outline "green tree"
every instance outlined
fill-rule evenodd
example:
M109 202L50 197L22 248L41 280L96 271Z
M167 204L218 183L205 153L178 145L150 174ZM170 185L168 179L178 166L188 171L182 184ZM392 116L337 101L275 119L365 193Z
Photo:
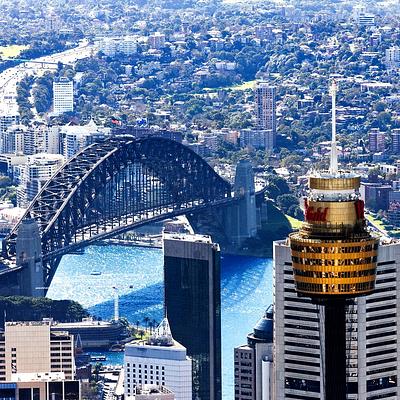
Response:
M20 296L12 296L8 297L0 297L0 309L5 311L5 314L8 320L31 321L36 321L41 320L44 318L52 318L56 321L62 322L79 321L88 316L88 314L79 303L69 300L54 300L47 298L36 298ZM4 325L4 313L0 313L0 324Z
M278 207L285 213L287 213L291 206L300 204L298 199L295 195L291 194L283 194L279 196L278 196L276 200Z
M279 189L274 183L270 183L268 186L267 191L268 197L275 200L280 194L281 193Z
M374 104L374 110L379 113L384 112L386 108L386 104L384 102L378 101L378 102Z
M280 192L280 194L285 194L290 192L290 189L288 185L286 180L278 175L270 174L267 178L269 183L271 183L275 184L278 188Z

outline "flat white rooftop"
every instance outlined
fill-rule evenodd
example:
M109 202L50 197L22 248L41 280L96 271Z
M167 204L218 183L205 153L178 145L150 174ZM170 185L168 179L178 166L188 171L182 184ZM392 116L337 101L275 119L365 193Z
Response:
M212 239L209 235L191 234L168 233L167 233L163 233L163 239L168 240L184 241L188 242L207 243L212 243Z

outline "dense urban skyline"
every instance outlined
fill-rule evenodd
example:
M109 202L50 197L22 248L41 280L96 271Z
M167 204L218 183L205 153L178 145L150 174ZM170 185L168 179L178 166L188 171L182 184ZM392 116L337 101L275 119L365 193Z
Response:
M0 397L18 400L174 400L215 400L354 399L400 398L400 372L397 337L398 315L397 270L400 229L400 30L398 2L358 2L186 0L74 0L0 1L0 232L2 240L0 259Z

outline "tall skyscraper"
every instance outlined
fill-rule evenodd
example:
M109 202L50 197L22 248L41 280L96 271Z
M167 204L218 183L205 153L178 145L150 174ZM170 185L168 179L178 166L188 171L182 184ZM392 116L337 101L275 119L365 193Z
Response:
M400 339L398 334L400 299L400 287L397 283L400 279L400 242L382 240L379 249L377 263L377 277L375 291L366 297L361 297L348 303L346 311L347 381L348 399L356 400L390 399L394 400L400 398ZM295 289L291 253L288 241L274 242L274 392L274 400L301 399L319 399L324 398L324 333L325 325L321 323L322 309L308 298L298 296Z
M314 171L309 178L309 193L305 203L305 221L298 232L293 233L289 236L292 253L293 273L297 295L308 297L321 308L321 322L325 328L321 340L324 346L322 353L324 357L324 370L323 375L326 400L345 399L347 394L346 379L346 303L357 297L373 293L375 287L377 250L379 241L377 237L369 232L364 214L364 203L359 192L361 177L349 171L339 170L338 165L336 135L336 98L337 86L334 80L331 87L332 103L332 135L330 165L329 170Z
M276 87L271 85L266 82L258 82L255 87L255 101L256 121L256 125L257 129L268 130L272 130L274 137L276 134ZM274 144L275 146L275 139Z
M63 372L66 379L73 379L75 371L74 350L74 343L73 336L68 334L68 332L53 332L51 328L51 321L45 321L43 322L6 322L4 333L0 334L0 363L4 368L0 370L0 381L8 381L12 380L14 374L50 373L51 372Z
M336 84L332 83L332 140L330 170L315 172L309 177L309 194L305 204L305 221L299 231L291 234L288 241L275 243L274 250L275 265L274 274L274 377L275 399L300 398L323 398L327 400L346 399L398 398L397 332L397 298L396 277L397 269L392 267L397 262L400 245L389 242L378 247L380 239L368 230L364 214L364 204L359 193L360 177L351 172L338 169L336 142L335 106Z
M171 326L172 334L180 343L186 347L188 354L193 360L193 399L208 400L221 400L221 309L220 286L220 250L218 245L212 242L210 236L196 235L164 234L163 240L164 254L165 307Z
M73 85L73 81L66 78L60 78L53 82L53 108L54 114L58 115L67 112L71 112L74 110Z
M271 306L257 323L253 332L248 334L247 339L247 344L234 348L234 370L235 400L256 400L260 399L267 400L272 399L273 392L272 387L273 365L272 361L273 353L273 311Z
M190 400L192 397L192 361L187 356L186 348L172 338L168 320L165 318L161 323L154 334L146 341L135 341L125 346L124 368L125 374L125 379L124 386L126 399L135 396L135 386L150 385L165 386L173 391L177 400Z

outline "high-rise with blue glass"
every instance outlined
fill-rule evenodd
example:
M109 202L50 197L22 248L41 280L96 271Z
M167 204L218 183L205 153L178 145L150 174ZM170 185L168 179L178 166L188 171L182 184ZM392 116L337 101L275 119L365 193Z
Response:
M213 243L209 236L199 235L164 234L163 242L164 253L165 308L173 337L187 349L187 354L193 359L193 399L200 400L221 400L221 316L220 281L220 250L218 244Z

